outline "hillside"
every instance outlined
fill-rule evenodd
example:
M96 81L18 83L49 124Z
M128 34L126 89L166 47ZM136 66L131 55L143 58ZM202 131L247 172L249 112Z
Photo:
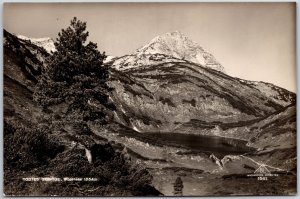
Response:
M4 192L6 196L47 196L51 195L62 196L104 196L111 196L115 195L122 196L136 196L141 195L156 196L162 194L151 185L152 175L141 165L128 159L126 153L122 153L122 149L114 148L108 140L95 136L78 135L70 130L59 129L59 132L55 127L55 122L52 122L51 115L36 104L33 100L33 91L42 70L46 67L45 62L49 55L43 47L38 46L27 40L20 39L4 30ZM53 176L60 179L65 177L82 178L93 178L97 181L67 181L63 180L57 181L43 181L27 182L22 179L29 178L52 178ZM89 162L88 154L93 157L93 163ZM48 126L39 125L47 123L48 121Z
M148 65L144 67L132 68L122 71L112 71L112 80L111 85L116 89L112 97L115 103L119 104L118 109L117 120L125 125L137 128L142 132L159 130L168 132L172 131L180 125L193 121L197 121L213 125L216 123L241 123L264 117L277 111L281 110L286 106L295 102L295 94L274 85L258 82L257 85L250 84L222 73L194 63L181 61L183 62L177 62L161 63L154 65ZM130 116L131 120L126 122L122 115Z

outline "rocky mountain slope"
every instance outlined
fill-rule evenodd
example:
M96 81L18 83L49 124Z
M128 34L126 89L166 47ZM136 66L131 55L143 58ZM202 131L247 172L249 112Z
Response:
M46 57L49 55L45 49L41 47L37 46L26 40L20 40L15 36L4 30L4 39L3 43L4 49L4 77L10 78L10 79L14 80L23 86L27 87L31 92L37 81L37 77L41 74L41 70L43 69Z
M121 73L118 71L112 71L112 79L111 84L115 89L112 99L118 104L118 111L116 115L117 120L125 125L134 127L140 131L172 131L184 123L197 121L214 125L215 122L220 123L239 123L256 119L266 116L274 112L282 109L286 106L295 102L295 94L274 85L258 82L254 85L229 76L225 74L209 68L189 62L174 62L154 64L142 67L128 69ZM129 115L131 121L125 121Z

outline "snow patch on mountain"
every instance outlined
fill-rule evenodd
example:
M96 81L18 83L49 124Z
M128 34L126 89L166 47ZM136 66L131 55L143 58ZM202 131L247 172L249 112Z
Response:
M157 54L142 54L138 55L136 54L128 55L115 59L112 66L118 70L125 70L133 68L137 68L141 66L145 66L156 65L164 63L164 64L174 62L185 62L184 60L180 59L170 56L162 54Z
M104 64L107 64L113 61L116 57L111 55L107 55L105 59L103 61Z
M19 39L29 41L34 44L45 49L47 52L51 54L51 53L56 51L56 50L53 39L49 38L50 37L42 38L31 38L21 35L16 35Z

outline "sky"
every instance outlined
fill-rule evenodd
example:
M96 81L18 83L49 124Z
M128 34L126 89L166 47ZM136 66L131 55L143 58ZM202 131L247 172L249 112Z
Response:
M269 82L294 92L296 91L296 3L290 3L51 3L5 3L4 8L4 17L3 26L9 32L35 38L46 37L56 38L59 31L69 25L71 19L75 16L81 20L87 22L87 29L90 34L89 40L97 43L100 51L106 51L107 55L119 56L127 54L146 44L153 38L159 35L178 30L200 45L207 51L213 54L218 61L222 64L228 75L248 80Z

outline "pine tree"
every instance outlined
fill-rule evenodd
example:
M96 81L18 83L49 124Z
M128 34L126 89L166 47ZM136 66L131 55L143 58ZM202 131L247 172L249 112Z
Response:
M87 42L89 33L86 29L86 22L83 22L74 17L69 27L61 30L55 43L56 51L49 58L35 89L34 96L35 101L46 110L53 105L65 104L66 110L63 114L58 117L72 122L83 131L87 131L87 121L97 121L102 124L108 123L110 116L110 110L114 110L114 105L109 102L109 97L108 93L113 90L107 84L109 76L108 68L102 64L105 57L105 52L101 53L97 50L97 44L92 42Z

